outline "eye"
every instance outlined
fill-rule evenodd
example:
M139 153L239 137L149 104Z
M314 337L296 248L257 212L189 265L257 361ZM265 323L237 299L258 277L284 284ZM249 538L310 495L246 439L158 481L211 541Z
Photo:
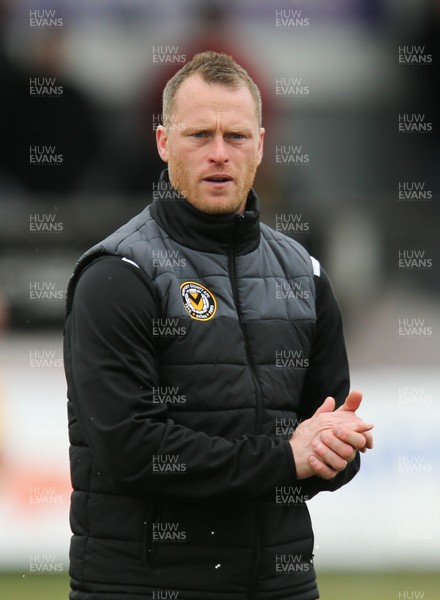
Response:
M202 139L206 137L208 135L207 132L203 132L203 131L201 132L197 132L190 134L190 137L193 137L197 139Z
M239 141L245 139L246 136L242 134L238 133L229 133L227 137L235 141Z

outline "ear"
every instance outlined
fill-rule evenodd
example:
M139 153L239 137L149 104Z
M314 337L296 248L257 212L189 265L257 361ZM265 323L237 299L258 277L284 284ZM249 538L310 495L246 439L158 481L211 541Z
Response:
M265 130L264 128L260 128L258 145L257 154L258 165L260 164L263 156L263 150L264 142Z
M157 149L160 157L166 164L168 161L169 154L168 151L168 139L166 130L163 125L159 125L156 130L156 137Z

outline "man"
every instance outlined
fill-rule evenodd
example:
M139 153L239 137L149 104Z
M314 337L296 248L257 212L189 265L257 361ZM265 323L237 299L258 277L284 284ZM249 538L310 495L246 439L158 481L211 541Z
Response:
M164 125L157 129L157 148L169 169L163 173L153 203L134 219L82 256L69 283L65 337L65 364L67 381L73 491L71 507L71 600L175 598L189 600L318 599L313 562L313 533L305 501L322 490L335 490L349 481L359 469L359 452L372 447L371 426L354 414L362 400L359 391L349 394L348 368L339 311L325 273L298 243L258 222L258 201L251 187L264 150L260 95L246 72L227 55L208 52L198 54L166 84L163 99Z

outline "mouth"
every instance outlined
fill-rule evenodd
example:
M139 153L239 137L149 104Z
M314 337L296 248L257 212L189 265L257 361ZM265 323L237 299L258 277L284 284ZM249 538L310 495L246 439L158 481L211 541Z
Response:
M219 173L221 174L216 174L208 175L207 177L203 178L203 181L214 185L225 185L233 182L233 179L231 175L225 174Z

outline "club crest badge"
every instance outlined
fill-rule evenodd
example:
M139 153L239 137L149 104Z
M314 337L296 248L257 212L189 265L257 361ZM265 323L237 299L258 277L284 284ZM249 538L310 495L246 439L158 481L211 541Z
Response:
M180 289L184 306L189 315L194 319L201 321L206 321L211 319L215 315L217 308L217 303L215 297L207 288L196 282L189 281L181 284Z

